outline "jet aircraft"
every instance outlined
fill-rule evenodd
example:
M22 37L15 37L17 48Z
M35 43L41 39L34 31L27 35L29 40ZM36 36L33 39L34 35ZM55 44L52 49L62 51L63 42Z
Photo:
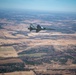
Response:
M38 32L42 30L55 30L50 28L45 28L39 25L36 26L38 27L33 26L33 24L30 24L30 27L27 29L31 30L29 31L36 30L36 32Z

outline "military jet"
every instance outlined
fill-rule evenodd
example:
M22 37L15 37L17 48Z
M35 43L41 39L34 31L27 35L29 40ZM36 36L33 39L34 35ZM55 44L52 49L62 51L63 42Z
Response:
M36 26L38 27L33 26L33 24L30 24L30 27L27 29L31 30L29 31L36 30L36 33L42 30L55 30L50 28L45 28L39 25Z

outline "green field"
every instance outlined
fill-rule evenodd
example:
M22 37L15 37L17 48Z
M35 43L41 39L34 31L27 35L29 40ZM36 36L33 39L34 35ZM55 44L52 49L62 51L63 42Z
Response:
M35 57L40 57L44 55L46 55L46 53L35 53L31 54L21 54L19 55L20 57L23 56Z

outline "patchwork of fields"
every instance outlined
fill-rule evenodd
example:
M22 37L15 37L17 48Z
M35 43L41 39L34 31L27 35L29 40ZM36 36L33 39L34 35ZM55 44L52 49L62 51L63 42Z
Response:
M59 73L59 75L75 75L76 73L76 38L76 15L72 15L66 14L57 14L53 13L45 15L47 14L46 13L42 14L43 13L38 13L34 15L32 12L29 15L28 12L20 12L22 13L16 12L12 13L12 12L8 15L9 12L7 10L5 14L4 11L2 15L7 15L0 18L0 75L48 75ZM46 28L51 28L56 29L52 31L50 30L43 30L38 33L35 32L37 31L29 31L28 28L29 27L31 23L35 26L39 25L38 24ZM67 19L66 15L69 17ZM51 70L51 74L50 73ZM22 17L23 16L25 17Z

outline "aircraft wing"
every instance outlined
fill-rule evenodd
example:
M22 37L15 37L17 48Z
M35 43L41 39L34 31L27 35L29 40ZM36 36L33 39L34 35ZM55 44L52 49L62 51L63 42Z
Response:
M36 32L39 32L41 30L37 29L36 28Z
M41 26L39 25L37 25L36 33L37 31L38 33L41 29Z

